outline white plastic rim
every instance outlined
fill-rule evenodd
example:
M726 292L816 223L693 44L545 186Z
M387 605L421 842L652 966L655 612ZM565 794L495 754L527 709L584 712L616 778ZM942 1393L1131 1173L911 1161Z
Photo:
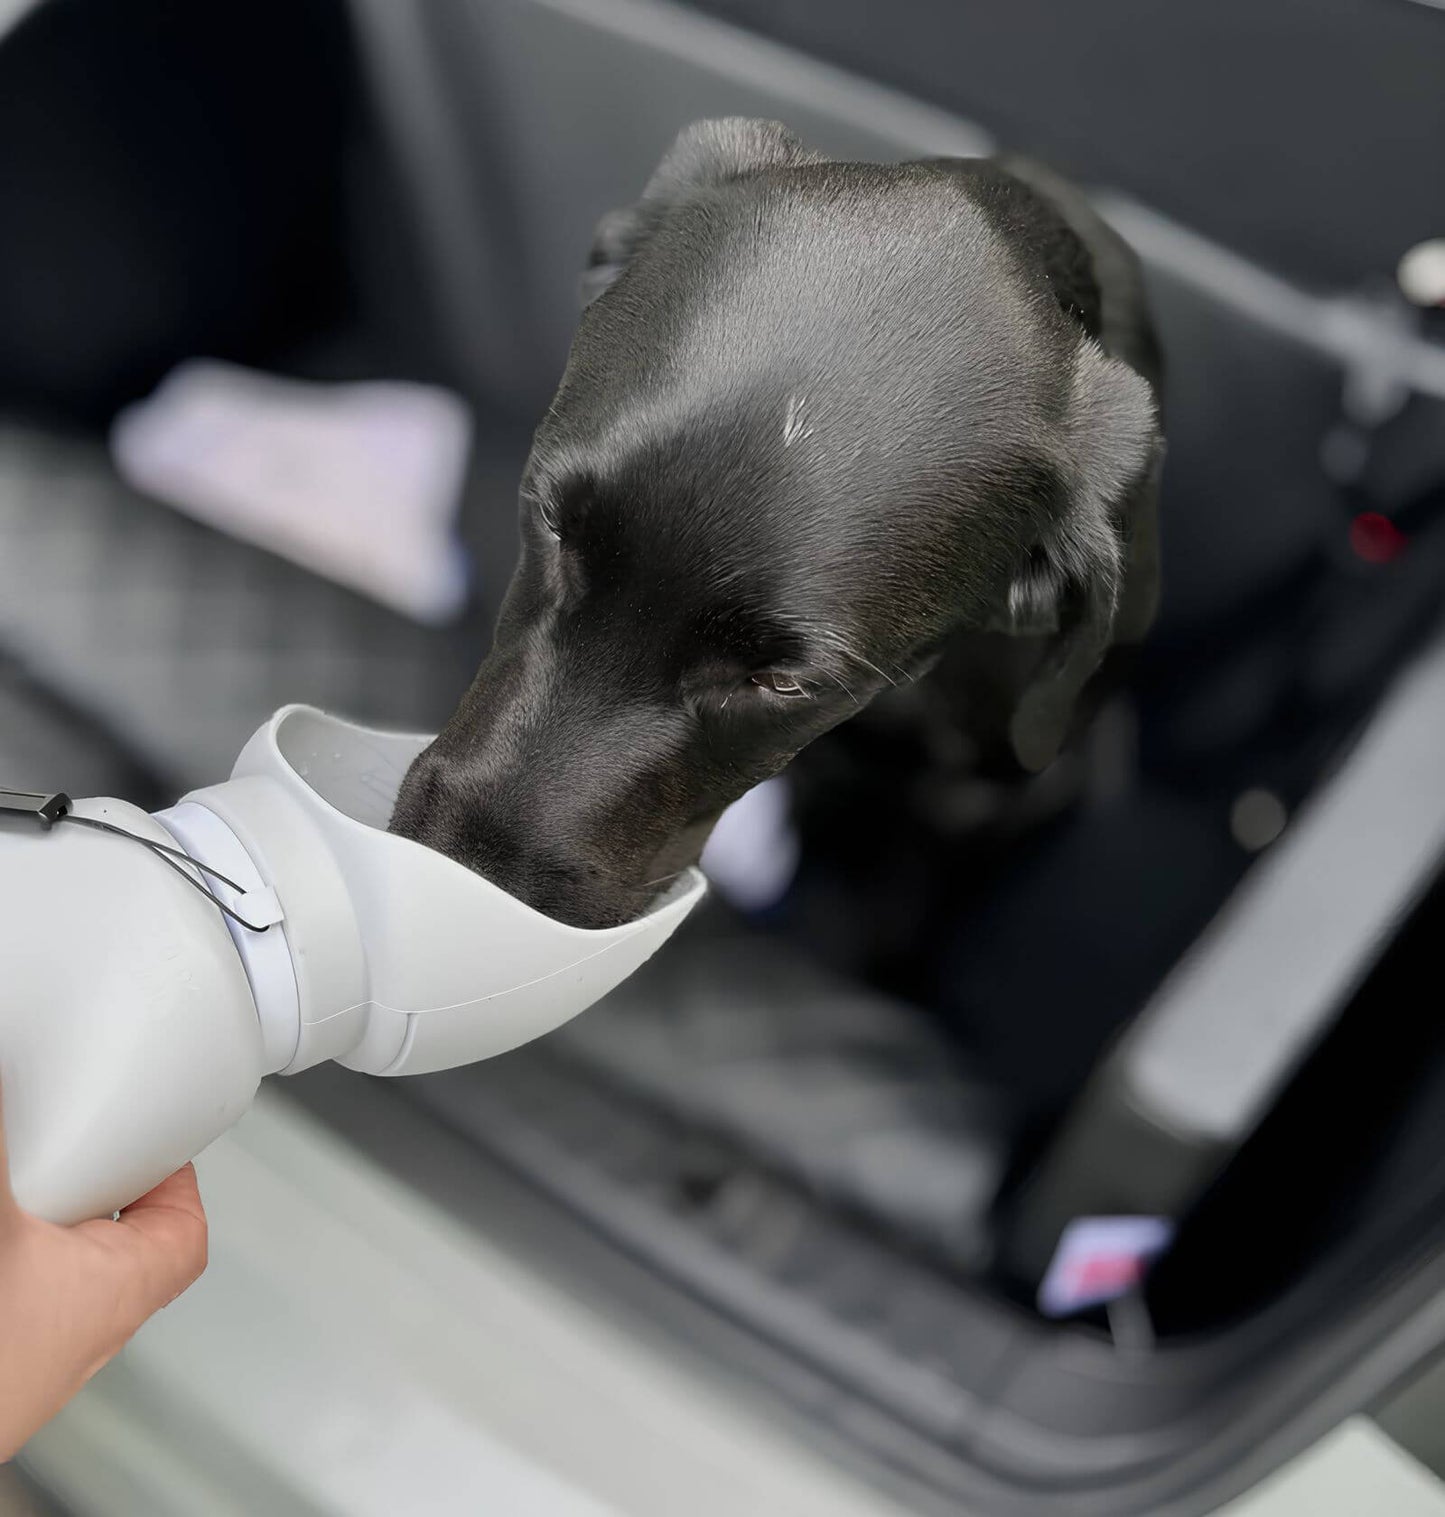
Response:
M699 870L689 869L640 919L595 931L554 921L441 853L385 831L404 774L431 736L375 731L300 705L279 711L242 750L232 778L267 777L282 786L326 840L350 895L365 959L365 998L355 1006L336 1008L334 1016L363 1011L364 1032L339 1062L375 1074L425 1073L500 1054L560 1025L608 992L657 950L701 899L707 886Z
M285 1069L296 1056L300 1032L299 995L291 949L285 935L284 919L261 932L251 931L228 916L225 921L240 956L256 1002L263 1043L264 1073L271 1074ZM266 888L253 859L231 829L211 810L192 802L184 802L154 815L186 853L235 881L252 897ZM247 904L220 880L208 875L205 885L231 908L244 915Z

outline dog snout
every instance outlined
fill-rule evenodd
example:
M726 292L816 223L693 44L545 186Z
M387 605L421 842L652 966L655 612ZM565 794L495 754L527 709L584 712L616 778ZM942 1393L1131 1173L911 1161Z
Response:
M429 748L413 761L400 786L389 825L392 832L435 848L447 832L455 807L446 761Z
M535 910L570 925L587 928L611 927L631 916L629 893L614 888L605 866L589 857L583 849L530 828L511 826L503 819L483 816L476 818L460 837L433 844Z
M614 925L633 915L631 893L614 887L612 874L605 862L593 857L581 839L561 834L517 798L477 780L443 756L424 754L414 765L400 790L390 829L450 857L538 911L570 925L592 928Z
M632 914L624 892L613 890L600 867L580 857L530 851L510 867L495 873L479 871L540 913L575 927L600 928L619 924Z

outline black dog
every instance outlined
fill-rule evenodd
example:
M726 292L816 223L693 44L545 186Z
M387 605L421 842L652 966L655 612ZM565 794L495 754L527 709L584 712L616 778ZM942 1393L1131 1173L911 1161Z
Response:
M1005 745L1025 771L1049 765L1067 736L1077 696L1113 640L1138 637L1152 617L1157 578L1154 519L1160 439L1157 356L1133 256L1072 189L1029 165L956 159L880 166L824 161L777 124L727 119L686 129L634 206L603 221L587 279L591 295L557 396L538 430L521 487L523 552L488 657L456 713L406 778L391 825L472 867L549 914L588 927L626 920L699 853L721 810L819 736L893 688L950 668L959 725L981 755Z

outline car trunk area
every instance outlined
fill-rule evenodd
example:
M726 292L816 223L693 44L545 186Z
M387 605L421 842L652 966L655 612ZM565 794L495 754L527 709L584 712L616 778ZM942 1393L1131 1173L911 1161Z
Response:
M1164 495L1165 608L1148 644L1111 679L1073 803L1001 844L913 804L895 782L910 756L843 742L812 771L800 877L778 908L752 918L714 901L636 978L558 1034L487 1064L392 1083L317 1069L287 1091L401 1176L504 1238L510 1214L473 1216L467 1197L500 1184L528 1194L525 1245L569 1262L610 1309L686 1340L921 1511L1118 1516L1206 1511L1350 1412L1374 1404L1445 1336L1445 1039L1432 958L1445 915L1445 793L1418 760L1445 750L1445 348L1372 284L1354 243L1297 272L1278 241L1240 250L1137 199L1162 166L1135 185L1112 179L1098 199L1144 259L1166 350L1169 450ZM516 479L565 354L592 225L635 193L680 125L711 114L776 116L821 149L872 159L988 151L990 134L920 89L911 96L689 7L641 0L360 0L249 9L248 26L311 67L273 79L273 111L245 95L240 7L188 31L164 4L138 6L230 133L204 131L149 180L152 203L107 202L132 239L119 268L83 214L96 190L81 177L65 214L0 254L0 286L35 290L25 341L0 346L0 774L157 805L222 775L255 725L289 700L412 729L439 725L480 661L516 549ZM121 484L101 439L108 418L197 351L317 380L404 376L445 383L468 400L476 427L461 520L478 590L456 624L428 629L273 556L216 534ZM1167 1107L1191 974L1255 954L1286 982L1324 950L1305 933L1252 943L1247 924L1293 885L1273 861L1308 842L1316 898L1340 914L1346 971L1277 1037L1233 1003L1216 1009L1244 1065L1278 1065L1262 1105L1219 1088L1208 1133ZM1176 1242L1130 1308L1054 1323L1035 1310L1040 1265L1070 1217L1152 1209L1179 1222ZM5 40L0 68L33 79L52 67L67 102L106 58L78 0L58 0ZM138 49L105 131L141 154L165 108L155 50ZM1416 824L1408 871L1375 872L1361 837L1385 791ZM1387 561L1359 551L1361 519L1385 516L1409 543ZM85 124L35 146L62 186ZM230 161L244 162L232 207L190 198ZM1284 821L1264 842L1239 821L1242 799L1264 796ZM152 234L189 301L135 296L170 277L149 263ZM56 300L35 269L61 266L78 295Z

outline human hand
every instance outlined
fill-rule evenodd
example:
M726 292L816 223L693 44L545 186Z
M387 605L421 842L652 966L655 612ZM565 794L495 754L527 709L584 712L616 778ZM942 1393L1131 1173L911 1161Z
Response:
M0 1109L0 1463L8 1459L107 1362L151 1315L174 1299L200 1275L206 1265L207 1227L193 1166L189 1164L120 1213L119 1220L101 1219L63 1228L21 1211L11 1192Z

